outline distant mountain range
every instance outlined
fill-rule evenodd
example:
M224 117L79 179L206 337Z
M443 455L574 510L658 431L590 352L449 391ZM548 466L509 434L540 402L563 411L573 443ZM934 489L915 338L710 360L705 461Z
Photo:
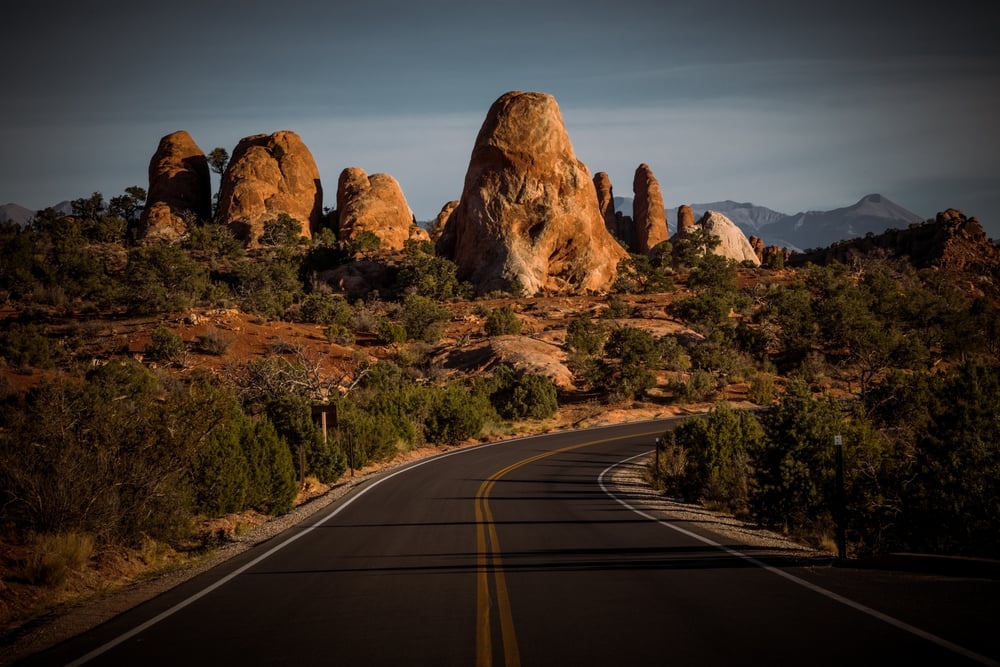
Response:
M0 224L12 223L17 224L23 227L29 223L38 212L14 203L8 203L0 207ZM72 210L71 202L67 200L50 207L63 214L70 214Z
M748 237L752 235L761 238L765 245L778 245L794 250L826 247L837 241L860 237L870 233L878 234L892 228L905 228L912 224L924 222L923 218L878 194L871 194L864 197L853 205L828 211L809 211L790 215L750 203L729 200L690 205L697 220L708 210L717 211L732 220ZM632 215L632 198L614 197L616 209L626 215ZM677 208L667 209L668 224L672 233L676 232Z

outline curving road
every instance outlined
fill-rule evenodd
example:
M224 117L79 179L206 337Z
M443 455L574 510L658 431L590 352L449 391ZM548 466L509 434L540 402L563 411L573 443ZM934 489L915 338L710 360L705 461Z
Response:
M934 575L802 564L745 548L688 525L658 521L633 500L606 492L599 478L612 466L646 451L668 422L649 422L536 437L456 451L369 481L306 523L80 636L26 660L23 664L186 665L697 665L1000 664L1000 582L996 578Z

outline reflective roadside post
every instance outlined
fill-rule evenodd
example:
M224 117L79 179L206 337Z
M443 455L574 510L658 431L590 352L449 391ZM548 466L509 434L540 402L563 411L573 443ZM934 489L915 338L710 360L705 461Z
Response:
M660 457L661 445L662 441L661 437L656 437L655 442L655 467L656 473L654 474L658 477L660 469Z
M845 528L846 516L844 485L843 439L841 435L837 434L834 438L836 477L835 482L836 504L835 509L836 537L838 552L838 557L841 561L846 559L846 532Z

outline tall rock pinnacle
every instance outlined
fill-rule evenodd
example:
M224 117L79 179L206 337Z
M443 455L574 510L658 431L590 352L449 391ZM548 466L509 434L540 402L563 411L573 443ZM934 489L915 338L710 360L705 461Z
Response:
M599 209L595 186L585 165L576 158L555 99L548 94L533 92L508 92L493 104L482 126L473 149L461 200L438 244L439 251L455 260L460 278L471 281L482 292L506 288L519 283L527 293L573 293L608 289L616 274L617 262L627 255L608 232Z

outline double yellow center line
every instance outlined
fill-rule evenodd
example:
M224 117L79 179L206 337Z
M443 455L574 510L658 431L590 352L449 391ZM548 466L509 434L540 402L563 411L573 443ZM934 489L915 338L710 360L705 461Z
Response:
M477 611L476 634L476 667L493 667L493 644L491 611L494 601L491 595L490 576L492 572L495 601L499 621L505 667L520 667L520 655L502 563L501 550L489 501L489 496L497 481L516 469L549 457L586 447L622 439L618 437L589 441L538 454L514 463L492 474L481 485L475 497L475 513L477 529ZM654 431L640 436L658 434L662 431Z

